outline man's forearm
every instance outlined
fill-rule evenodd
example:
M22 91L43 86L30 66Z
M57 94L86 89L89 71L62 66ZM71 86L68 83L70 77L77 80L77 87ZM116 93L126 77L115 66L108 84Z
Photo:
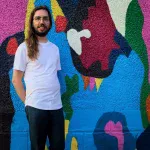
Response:
M25 102L26 93L22 82L14 82L13 84L15 88L18 95L23 102Z

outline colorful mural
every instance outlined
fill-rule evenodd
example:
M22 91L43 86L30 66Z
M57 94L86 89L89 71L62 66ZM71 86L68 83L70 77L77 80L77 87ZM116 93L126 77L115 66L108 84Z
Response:
M26 117L23 104L17 95L11 82L12 76L12 71L14 56L18 45L23 42L27 35L29 15L33 8L40 5L46 5L51 12L53 19L52 30L48 33L47 38L58 46L60 50L61 64L62 69L58 74L60 80L62 99L65 117L66 150L146 150L150 149L149 138L150 105L149 66L149 6L150 2L143 0L59 0L32 0L24 1L18 0L16 1L6 0L0 2L1 18L0 22L1 26L0 35L0 133L0 149L5 150L30 150L30 145L28 123ZM47 150L50 143L47 141L45 148Z

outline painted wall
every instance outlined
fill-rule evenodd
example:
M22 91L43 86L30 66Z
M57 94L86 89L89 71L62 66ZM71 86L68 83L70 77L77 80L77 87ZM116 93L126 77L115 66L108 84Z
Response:
M150 95L149 97L150 87L149 85L150 79L149 65L150 61L150 21L149 17L150 9L150 2L146 0L53 0L1 0L0 3L0 92L0 150L30 150L30 146L28 124L24 109L24 105L18 97L11 82L14 56L16 50L19 44L22 43L27 35L28 25L28 21L31 10L35 7L41 5L47 5L52 14L53 20L53 25L51 30L47 36L49 40L58 45L60 51L62 71L58 72L61 85L62 100L64 108L65 120L66 144L66 150L135 150L137 145L138 150L146 150L150 149L148 138L150 137L148 124L150 119ZM48 149L48 140L45 149Z

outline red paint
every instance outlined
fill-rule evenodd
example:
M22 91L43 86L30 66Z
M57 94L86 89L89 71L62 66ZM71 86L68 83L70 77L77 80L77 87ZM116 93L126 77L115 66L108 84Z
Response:
M92 63L96 61L100 61L102 66L101 67L102 70L107 70L108 68L109 58L110 52L111 54L112 49L118 49L120 46L116 44L114 40L114 36L116 29L110 14L108 6L106 0L96 0L96 7L90 7L88 10L88 19L83 21L83 29L89 29L91 33L91 37L89 39L85 38L81 38L82 44L82 53L80 56L80 58L84 67L88 69L91 65Z
M10 55L15 55L15 53L18 47L18 43L16 39L17 38L11 38L8 43L6 49L7 53Z
M67 20L64 16L57 16L56 19L56 23L55 21L56 27L56 32L61 32L65 31L68 21Z

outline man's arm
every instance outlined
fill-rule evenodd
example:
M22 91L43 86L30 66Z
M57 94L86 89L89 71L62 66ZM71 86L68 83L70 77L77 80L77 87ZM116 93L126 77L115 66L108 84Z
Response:
M26 94L22 81L23 76L24 72L17 70L13 70L13 73L12 82L15 88L18 95L23 102L24 103L25 102L25 98Z

